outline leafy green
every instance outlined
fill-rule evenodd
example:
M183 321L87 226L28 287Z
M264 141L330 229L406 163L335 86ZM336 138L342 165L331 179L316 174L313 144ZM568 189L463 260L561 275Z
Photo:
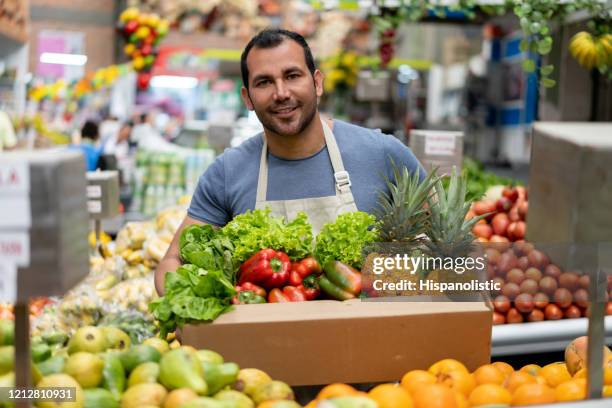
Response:
M222 229L223 234L234 245L233 258L235 263L240 264L246 260L253 254L264 248L272 248L287 253L292 260L303 259L311 253L313 237L312 228L305 213L300 212L295 219L286 224L284 217L275 217L270 215L270 209L251 211L238 215Z
M231 240L224 236L221 230L215 229L209 225L192 225L185 228L182 233L179 241L180 255L184 263L191 264L206 270L221 270L229 280L233 282L236 265L233 263L232 254L234 250Z
M325 224L316 239L316 243L314 255L318 262L322 265L331 260L337 260L360 270L363 261L362 250L365 245L378 240L378 233L371 228L375 223L375 217L365 212L353 212L339 215L335 222Z
M151 302L149 308L155 318L159 321L161 338L165 338L167 334L188 323L198 321L212 321L231 307L231 299L237 294L232 283L221 270L207 270L192 264L187 264L178 268L176 273L166 273L165 278L166 295Z
M467 189L468 193L467 198L470 201L478 200L482 199L488 189L493 186L498 185L503 185L507 186L520 184L516 180L496 175L495 173L484 170L484 166L480 163L470 158L464 158L462 165L462 170L461 175L467 178ZM443 177L443 187L448 190L450 177Z

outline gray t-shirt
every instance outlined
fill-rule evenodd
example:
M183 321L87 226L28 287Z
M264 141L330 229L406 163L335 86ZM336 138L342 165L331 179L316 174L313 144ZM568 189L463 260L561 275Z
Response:
M224 226L235 216L255 208L259 166L263 141L261 133L243 142L239 147L229 149L219 156L200 178L192 199L188 213L189 217L217 226ZM350 174L351 188L358 210L372 213L377 206L380 191L389 192L385 182L385 176L392 179L391 159L398 166L406 166L411 174L419 168L421 180L426 175L424 170L410 149L394 137L375 131L334 119L333 129L345 169ZM326 147L309 157L296 160L286 160L268 153L268 176L267 201L321 197L335 195L333 171L327 148Z

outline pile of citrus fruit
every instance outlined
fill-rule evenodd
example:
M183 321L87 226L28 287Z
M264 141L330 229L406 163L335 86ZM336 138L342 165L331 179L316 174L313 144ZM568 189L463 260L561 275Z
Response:
M529 364L517 370L507 363L499 362L483 365L471 372L459 361L452 359L446 359L436 362L426 370L413 370L406 373L399 383L390 383L378 385L367 393L359 391L346 384L331 384L322 389L316 399L305 407L309 408L316 407L321 401L342 398L374 402L371 406L381 408L448 408L522 406L581 400L586 398L586 338L577 338L566 348L566 362L551 363L542 367L535 364ZM612 397L612 360L606 347L606 358L604 366L604 397Z

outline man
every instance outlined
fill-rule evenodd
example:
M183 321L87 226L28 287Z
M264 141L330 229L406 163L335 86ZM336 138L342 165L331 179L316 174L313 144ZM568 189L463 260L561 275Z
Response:
M181 229L188 225L206 223L222 227L235 216L252 209L270 207L273 214L293 218L300 210L307 213L315 233L327 222L334 221L339 213L358 210L371 212L376 208L379 191L387 191L384 176L392 177L391 159L398 165L406 166L411 172L419 171L424 177L424 171L410 150L394 137L340 121L321 117L317 109L318 99L323 93L323 75L315 66L311 52L303 37L291 31L272 29L258 33L247 45L241 57L241 67L243 83L242 98L249 110L254 110L264 128L264 133L251 138L236 148L230 149L220 155L199 180L188 213L163 260L159 264L155 278L157 291L162 295L165 272L176 270L180 263L178 243Z

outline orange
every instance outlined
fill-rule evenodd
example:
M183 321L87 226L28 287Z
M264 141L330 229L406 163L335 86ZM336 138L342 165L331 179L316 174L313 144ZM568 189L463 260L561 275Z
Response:
M612 385L605 385L603 388L603 396L604 398L608 398L612 397Z
M328 385L321 389L317 397L319 400L355 394L357 391L356 389L349 385L341 383L333 383Z
M505 388L509 390L512 393L519 387L525 384L535 384L536 380L534 376L520 371L516 371L511 374L507 379L504 384Z
M531 375L536 376L538 375L541 369L542 368L538 365L534 364L529 364L524 366L518 371L520 371L525 372Z
M401 386L403 387L412 394L413 394L415 390L421 387L426 384L432 384L436 383L436 377L432 374L426 371L422 370L412 370L407 373L402 377L401 382Z
M368 393L368 397L376 402L379 408L413 408L413 403L412 398L409 393L402 387L396 384L382 384L375 387Z
M469 397L469 402L471 406L475 406L491 404L510 404L512 397L509 391L500 385L496 384L481 384L473 390Z
M604 385L612 385L612 367L605 367L604 370ZM574 379L587 378L587 369L585 368L581 368L573 377Z
M582 400L586 398L586 380L582 378L574 379L565 382L556 387L555 392L557 402Z
M315 400L310 401L307 405L304 406L304 408L315 408L317 406L318 402L319 401L315 399Z
M551 403L555 402L556 397L553 389L545 385L534 383L530 384L524 384L517 388L512 397L511 405L516 406L531 405Z
M438 384L428 384L421 387L414 393L413 397L414 407L417 408L457 408L457 403L455 393L445 386Z
M539 375L538 375L534 377L536 379L536 383L544 385L548 385L548 384L545 378Z
M469 408L469 403L466 397L462 393L455 391L454 390L455 400L457 408Z
M549 386L555 388L562 383L571 379L571 376L569 372L565 363L561 362L552 363L545 366L541 369L539 375L545 378Z
M466 398L475 387L476 383L473 377L470 373L462 371L452 371L445 373L441 373L437 375L437 382L448 387L454 391L461 392Z
M440 373L447 373L453 371L460 371L469 372L465 366L460 362L456 360L452 359L444 359L437 362L430 366L428 370L431 374L436 375Z
M484 384L496 384L500 385L504 383L505 377L504 373L492 364L488 364L480 367L475 371L474 371L473 375L477 385Z
M503 372L506 377L510 375L514 371L513 367L509 364L504 362L495 362L491 364Z

